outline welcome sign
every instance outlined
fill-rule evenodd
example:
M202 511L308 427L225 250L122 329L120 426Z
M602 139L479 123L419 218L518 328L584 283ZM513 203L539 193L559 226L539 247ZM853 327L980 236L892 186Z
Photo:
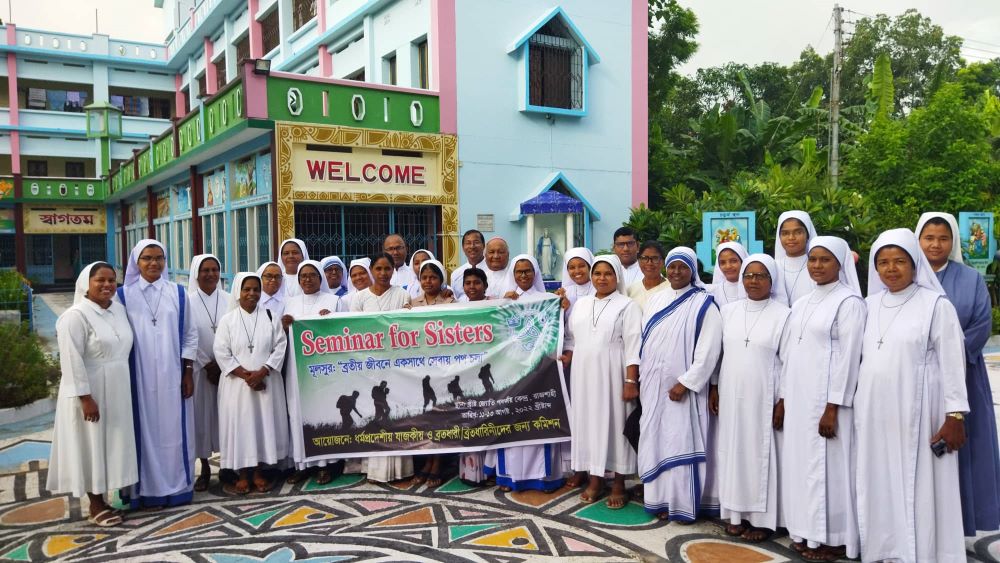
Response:
M290 333L293 366L289 372L288 399L300 405L292 423L296 460L308 460L366 455L400 455L428 449L438 453L474 450L490 447L568 441L570 433L566 395L558 359L562 336L562 317L558 299L550 297L536 300L479 302L391 312L342 314L294 321Z

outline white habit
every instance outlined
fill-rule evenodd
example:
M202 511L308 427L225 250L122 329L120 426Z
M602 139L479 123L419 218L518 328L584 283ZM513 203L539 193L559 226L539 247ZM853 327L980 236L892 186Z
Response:
M56 409L46 488L55 494L68 493L80 498L86 493L101 494L134 484L138 479L128 362L133 337L124 308L116 300L105 310L78 292L80 299L57 320L56 328L62 373ZM89 394L98 405L100 419L96 422L85 422L79 397ZM89 266L80 275L85 283L89 283Z
M571 387L572 439L571 467L575 471L588 471L591 475L601 477L608 471L630 476L636 472L636 453L623 435L626 418L636 406L634 402L624 403L622 396L627 365L639 365L639 348L641 337L641 309L625 296L616 292L602 299L587 295L578 300L568 321L565 349L573 351Z
M283 364L287 341L279 318L273 315L269 320L266 309L258 305L253 314L249 314L237 304L222 320L216 334L214 351L222 372L219 388L219 418L221 449L220 467L235 470L256 467L259 463L274 464L288 456L288 421L284 388L280 371ZM231 373L240 366L252 372L267 365L270 374L265 378L266 388L261 391L254 391L241 379Z
M871 249L870 275L875 276L874 257L886 243L902 247L915 262L915 283L897 293L889 293L879 278L869 279L868 315L855 405L856 413L858 518L863 560L949 563L966 561L957 453L946 453L936 458L931 449L931 440L947 419L946 413L968 413L964 335L957 313L924 256L912 231L897 228L881 234Z
M392 311L402 309L410 300L407 290L394 284L380 296L372 293L370 287L355 293L350 302L351 312L377 312ZM374 456L366 459L363 465L368 479L379 482L391 482L412 476L414 474L412 456ZM412 268L408 270L412 276Z
M221 288L221 281L213 295L205 294L198 286L196 281L189 285L192 319L198 331L198 349L193 371L194 381L195 455L199 458L210 458L213 452L219 451L218 386L211 384L207 378L205 366L215 360L213 347L216 332L222 317L229 311L232 297Z
M155 241L144 239L133 250L127 268L123 290L128 318L134 334L133 351L134 355L133 388L137 433L136 437L140 479L130 499L134 506L171 506L190 502L193 496L194 444L194 411L192 398L183 399L181 386L183 368L182 359L195 361L198 348L198 332L191 315L192 306L189 294L184 294L184 318L181 324L178 285L161 277L151 284L139 276L136 260L143 249L150 245L163 246Z
M793 540L807 539L811 548L820 545L845 546L849 558L857 555L858 545L852 462L853 424L853 400L856 387L865 315L865 303L848 286L838 280L815 289L794 304L787 322L781 346L783 363L782 386L785 414L784 418L781 469L781 498L783 519ZM828 439L818 434L819 422L828 403L838 404L836 438Z
M779 524L778 481L779 468L777 435L772 426L773 407L778 399L781 367L778 351L786 319L791 311L773 298L760 301L744 300L724 306L721 310L723 330L723 352L718 380L719 414L717 418L718 438L716 445L718 478L721 516L734 525L745 519L753 526L775 530Z

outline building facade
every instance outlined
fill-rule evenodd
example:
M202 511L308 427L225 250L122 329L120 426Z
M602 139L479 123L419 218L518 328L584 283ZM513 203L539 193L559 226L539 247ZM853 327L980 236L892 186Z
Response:
M115 41L106 37L23 39L41 34L6 25L8 90L8 127L0 129L9 167L0 159L0 185L12 186L0 199L0 226L14 224L0 235L16 267L43 284L68 279L77 265L102 257L121 267L135 241L151 236L167 244L169 270L175 279L185 279L191 256L206 251L220 256L225 279L275 257L279 240L295 236L304 240L311 255L351 258L376 252L387 232L402 233L410 248L433 249L451 269L461 263L460 232L472 228L509 240L512 252L534 251L546 236L558 253L569 246L610 247L612 233L646 197L646 1L629 0L493 0L155 0L164 13L166 42L157 46ZM55 89L32 61L84 65L92 78L74 82L88 85L86 100L123 108L122 136L105 143L86 140L83 114L53 130L43 143L35 121L68 117L49 109L29 109L28 100L40 98L33 88ZM89 153L82 180L53 177L79 171L58 158ZM27 169L33 149L49 155L51 170ZM52 249L51 274L39 269L46 240ZM65 42L93 42L77 54ZM62 247L80 246L70 257Z

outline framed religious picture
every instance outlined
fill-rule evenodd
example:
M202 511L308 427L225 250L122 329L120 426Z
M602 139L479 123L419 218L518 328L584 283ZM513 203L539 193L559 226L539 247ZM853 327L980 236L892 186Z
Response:
M993 212L960 212L959 217L959 236L955 239L955 244L960 244L963 258L967 265L972 266L985 276L987 267L992 261L997 249L997 245L995 229L995 218Z
M738 212L711 212L703 213L702 218L703 237L701 241L697 242L696 249L698 257L707 273L713 272L716 259L716 248L721 244L727 242L740 242L750 254L763 252L763 243L755 239L756 225L756 213L752 211L740 211Z

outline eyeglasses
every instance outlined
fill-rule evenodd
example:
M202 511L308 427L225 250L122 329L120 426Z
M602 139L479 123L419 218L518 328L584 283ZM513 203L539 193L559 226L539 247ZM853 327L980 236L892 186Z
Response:
M139 256L138 260L145 263L154 262L160 263L165 262L165 257L161 255L162 256Z
M405 246L399 245L397 246L385 247L384 250L386 252L399 252L405 250Z
M623 248L621 249L637 246L637 241L631 240L632 241L627 241L615 242L614 245L617 248Z
M264 274L263 276L262 274L262 279L266 281L277 281L283 278L281 274Z
M534 269L529 269L525 270L516 270L514 271L514 275L520 277L525 277L534 273Z
M314 273L302 273L297 276L301 279L319 279L321 275Z
M771 276L767 273L752 273L748 272L743 274L743 279L750 281L757 281L770 280Z
M640 262L647 263L654 263L659 262L664 260L664 258L660 256L650 256L642 255L638 258Z

